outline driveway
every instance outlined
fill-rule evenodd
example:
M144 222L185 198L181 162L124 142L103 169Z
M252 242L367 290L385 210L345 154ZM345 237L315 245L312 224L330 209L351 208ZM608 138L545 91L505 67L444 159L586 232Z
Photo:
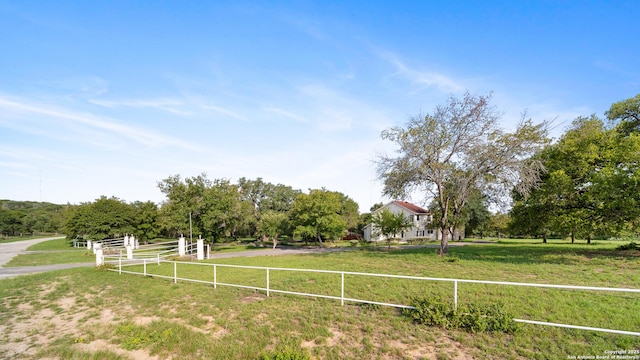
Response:
M19 267L4 267L14 256L25 253L27 248L35 244L46 241L64 238L64 236L60 236L56 237L43 238L19 241L7 243L0 243L0 279L12 277L19 275L56 270L85 266L89 266L93 265L92 263L78 264L60 264L39 266Z

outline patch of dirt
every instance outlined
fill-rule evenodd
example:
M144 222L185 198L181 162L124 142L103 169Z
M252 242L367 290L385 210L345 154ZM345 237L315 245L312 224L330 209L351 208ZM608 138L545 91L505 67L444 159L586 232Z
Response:
M102 339L98 339L87 344L74 344L74 347L79 350L86 352L107 351L114 353L121 356L125 356L130 358L134 360L155 360L160 359L156 356L151 356L148 351L142 350L141 349L129 351L122 349L116 345L109 343Z
M243 304L246 304L251 303L257 301L261 301L265 300L265 297L261 295L257 294L252 294L252 295L245 297L241 300L242 305Z

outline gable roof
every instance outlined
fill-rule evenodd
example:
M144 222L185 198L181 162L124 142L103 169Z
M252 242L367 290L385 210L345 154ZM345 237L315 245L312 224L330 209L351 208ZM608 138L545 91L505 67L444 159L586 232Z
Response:
M393 201L393 202L402 207L416 214L426 214L430 213L429 211L416 205L407 202L401 201Z

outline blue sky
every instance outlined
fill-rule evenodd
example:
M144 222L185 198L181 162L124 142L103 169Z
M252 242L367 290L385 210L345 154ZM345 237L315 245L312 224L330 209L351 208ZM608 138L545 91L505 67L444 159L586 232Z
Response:
M511 130L525 109L534 121L554 119L556 138L577 115L602 114L614 102L640 94L640 3L636 1L253 1L196 2L186 1L0 1L0 199L80 203L106 195L130 201L163 201L156 182L176 173L186 177L206 172L210 178L258 178L303 189L324 187L344 193L358 202L362 212L383 199L373 161L379 153L392 153L393 145L380 139L382 129L405 123L410 116L429 111L452 95L493 93L493 104L504 113L501 126Z

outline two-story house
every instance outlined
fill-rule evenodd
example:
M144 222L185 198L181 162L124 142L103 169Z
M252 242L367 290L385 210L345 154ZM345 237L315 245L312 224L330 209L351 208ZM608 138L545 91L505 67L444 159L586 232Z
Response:
M437 239L431 226L432 217L429 211L416 205L402 201L393 201L371 213L374 215L386 208L394 214L402 213L410 220L413 226L400 233L395 236L403 241L407 241L418 238ZM374 224L367 224L364 229L364 237L366 241L382 241L387 239L382 235L377 234Z

